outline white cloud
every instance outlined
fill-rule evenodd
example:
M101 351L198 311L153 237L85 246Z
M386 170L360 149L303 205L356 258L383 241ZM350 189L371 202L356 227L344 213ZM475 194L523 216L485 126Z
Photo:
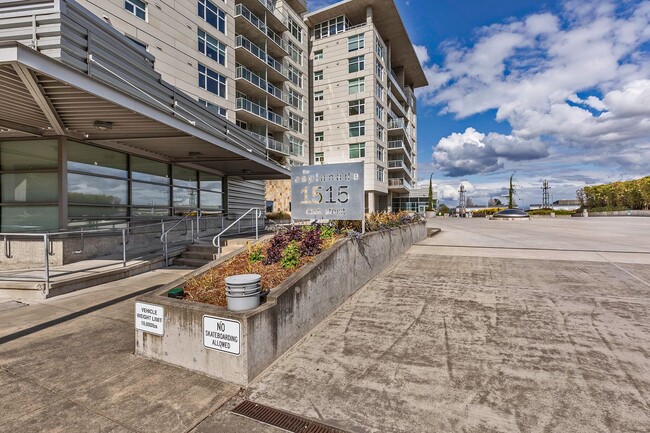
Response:
M487 135L477 139L479 132L454 134L440 140L434 153L434 163L451 175L463 175L467 173L485 173L502 168L505 160L519 160L544 157L544 141L607 153L633 154L630 150L646 149L650 142L650 57L643 47L650 39L650 1L643 1L632 7L627 3L623 6L607 1L568 1L560 14L537 14L504 24L496 24L480 29L473 44L467 48L448 43L444 47L445 64L424 66L431 85L417 92L424 104L440 106L442 111L462 119L491 110L496 110L496 120L506 122L513 128L510 136ZM619 163L629 167L629 158L618 158Z
M417 57L421 64L424 64L428 62L430 58L427 47L425 46L418 45L414 45L413 47L415 51Z
M433 159L435 167L448 176L462 176L483 173L490 173L503 168L506 161L532 160L548 156L547 146L540 140L532 140L526 141L511 135L506 135L495 133L484 134L468 127L464 133L454 133L440 140L434 150Z

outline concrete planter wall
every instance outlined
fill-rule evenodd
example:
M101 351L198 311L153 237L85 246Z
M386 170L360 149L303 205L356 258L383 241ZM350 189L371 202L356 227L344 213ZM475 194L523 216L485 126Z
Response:
M136 355L155 359L204 373L210 376L242 386L246 385L293 345L335 310L350 296L401 255L414 243L426 237L426 223L420 222L401 228L367 234L361 240L343 239L320 255L316 261L302 268L279 286L271 291L266 303L253 310L239 313L229 312L225 308L183 300L167 298L165 293L172 288L182 286L188 277L177 281L149 294L138 297L137 301L164 307L163 332L161 336L136 330ZM240 340L241 354L234 355L206 348L203 344L203 316L211 316L239 322L241 326ZM204 272L215 263L198 270L195 274Z
M650 217L650 210L627 210L623 211L618 211L596 212L589 212L589 217L600 217L623 216L631 216Z

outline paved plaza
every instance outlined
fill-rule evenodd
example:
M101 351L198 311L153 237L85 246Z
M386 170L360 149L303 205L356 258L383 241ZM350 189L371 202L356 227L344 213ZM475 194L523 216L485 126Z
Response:
M244 398L352 432L650 432L650 218L536 219L516 222L436 218L428 223L442 232L415 245L404 256L370 282L244 390L191 372L133 356L133 300L126 300L71 318L70 313L177 277L183 270L164 270L17 309L0 311L0 338L25 333L0 345L0 432L162 431L167 432L275 432L279 430L227 412ZM51 325L29 333L30 326L45 322Z

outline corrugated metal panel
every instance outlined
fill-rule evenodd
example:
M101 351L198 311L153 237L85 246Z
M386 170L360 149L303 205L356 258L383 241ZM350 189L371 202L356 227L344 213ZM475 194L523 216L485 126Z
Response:
M4 65L0 67L0 92L2 95L2 104L0 104L0 119L18 123L22 123L29 122L30 126L46 129L51 125L11 65Z
M232 213L241 214L254 207L265 210L265 186L264 181L247 181L231 177L227 178L227 191L228 213Z

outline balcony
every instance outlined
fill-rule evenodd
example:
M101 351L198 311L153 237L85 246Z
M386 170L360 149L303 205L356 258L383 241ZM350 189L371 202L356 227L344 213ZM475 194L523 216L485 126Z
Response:
M269 131L278 132L283 132L288 129L286 120L281 116L245 98L237 98L236 103L237 119L253 123L259 122L260 119L264 120L267 126Z
M274 81L288 81L287 71L283 64L269 55L261 48L242 35L237 35L235 47L242 55L237 57L238 62L244 63L248 62L249 64L252 62L258 63L260 62L270 67L272 69L268 69L269 76L268 78Z
M408 113L407 112L406 110L396 97L394 93L390 90L386 93L388 93L392 106L396 107L402 117L406 117ZM397 117L399 116L395 116L393 117Z
M388 188L395 192L409 192L411 189L411 185L406 179L402 178L388 178Z
M236 79L239 83L243 80L247 83L242 83L238 88L248 95L255 95L265 97L270 96L269 102L275 106L284 106L288 105L288 96L280 89L253 72L241 65L236 67Z
M288 30L288 24L286 16L281 11L276 8L271 0L237 0L237 3L241 4L245 4L248 9L259 16L266 16L266 24L276 30L282 32Z
M397 160L388 160L388 169L396 172L400 170L403 170L411 181L413 178L413 172L404 161L400 159L399 160L395 159Z
M285 0L286 3L294 10L299 14L301 14L305 12L307 12L307 1L305 0Z
M236 5L235 13L235 17L237 21L237 29L238 33L241 33L245 26L245 25L266 36L272 41L267 46L268 53L272 55L281 57L289 55L287 48L287 42L280 36L266 25L264 21L240 3Z
M404 118L393 118L388 121L388 135L395 135L396 132L401 136L406 138L405 144L409 145L408 146L408 153L413 149L413 142L409 132L407 126L406 122Z
M392 85L392 89L395 89L395 92L399 100L400 96L401 98L401 102L407 102L408 100L406 94L406 93L403 87L399 82L396 75L395 74L392 70L393 69L388 68L388 74L390 81Z
M290 144L286 143L272 139L250 131L247 131L249 134L264 144L267 150L280 154L284 156L289 156L290 152Z

